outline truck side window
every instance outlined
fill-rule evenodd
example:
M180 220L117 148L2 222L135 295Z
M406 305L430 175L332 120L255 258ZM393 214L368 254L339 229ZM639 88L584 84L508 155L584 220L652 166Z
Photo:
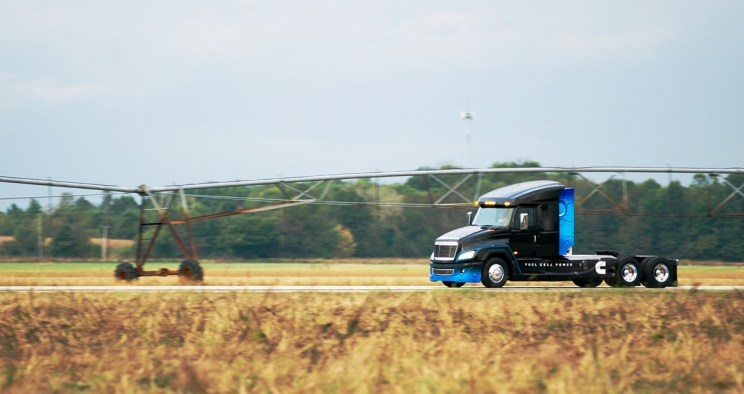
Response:
M538 221L540 228L544 231L558 231L558 209L557 205L551 204L547 204L539 206L538 217Z
M534 216L534 208L530 207L528 208L524 207L518 209L516 213L514 227L523 230L527 230L533 227L535 221Z

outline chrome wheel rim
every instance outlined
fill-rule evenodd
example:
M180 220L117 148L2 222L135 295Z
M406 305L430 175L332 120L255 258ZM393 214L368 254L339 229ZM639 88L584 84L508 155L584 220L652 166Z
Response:
M488 275L491 281L495 283L497 283L501 281L504 277L504 270L502 266L498 264L493 264L495 265L490 266L488 271Z
M623 281L627 283L631 283L635 281L638 275L637 267L633 264L627 264L625 265L624 265L621 271L621 275L623 279Z
M653 270L655 281L659 283L664 283L669 278L670 272L670 271L667 265L662 263L658 263L654 268L654 272Z

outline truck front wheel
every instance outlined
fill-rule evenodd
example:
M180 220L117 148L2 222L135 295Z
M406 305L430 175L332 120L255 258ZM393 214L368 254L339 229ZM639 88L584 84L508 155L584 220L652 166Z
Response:
M491 258L483 265L482 281L483 285L489 288L499 288L504 286L508 278L508 268L506 264L502 259L496 258Z

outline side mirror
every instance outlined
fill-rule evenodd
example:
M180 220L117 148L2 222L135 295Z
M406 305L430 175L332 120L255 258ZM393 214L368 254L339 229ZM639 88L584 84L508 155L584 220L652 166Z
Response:
M467 212L468 225L472 225L472 212Z

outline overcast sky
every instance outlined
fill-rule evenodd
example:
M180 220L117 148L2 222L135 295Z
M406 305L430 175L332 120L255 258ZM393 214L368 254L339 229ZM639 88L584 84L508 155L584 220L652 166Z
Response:
M182 183L383 170L400 170L448 164L483 168L497 161L535 160L546 166L668 166L742 167L744 163L744 1L517 2L513 1L317 1L65 2L0 1L0 175L125 185ZM0 197L45 193L45 189L0 184ZM470 127L472 146L469 161L460 110L476 111Z

